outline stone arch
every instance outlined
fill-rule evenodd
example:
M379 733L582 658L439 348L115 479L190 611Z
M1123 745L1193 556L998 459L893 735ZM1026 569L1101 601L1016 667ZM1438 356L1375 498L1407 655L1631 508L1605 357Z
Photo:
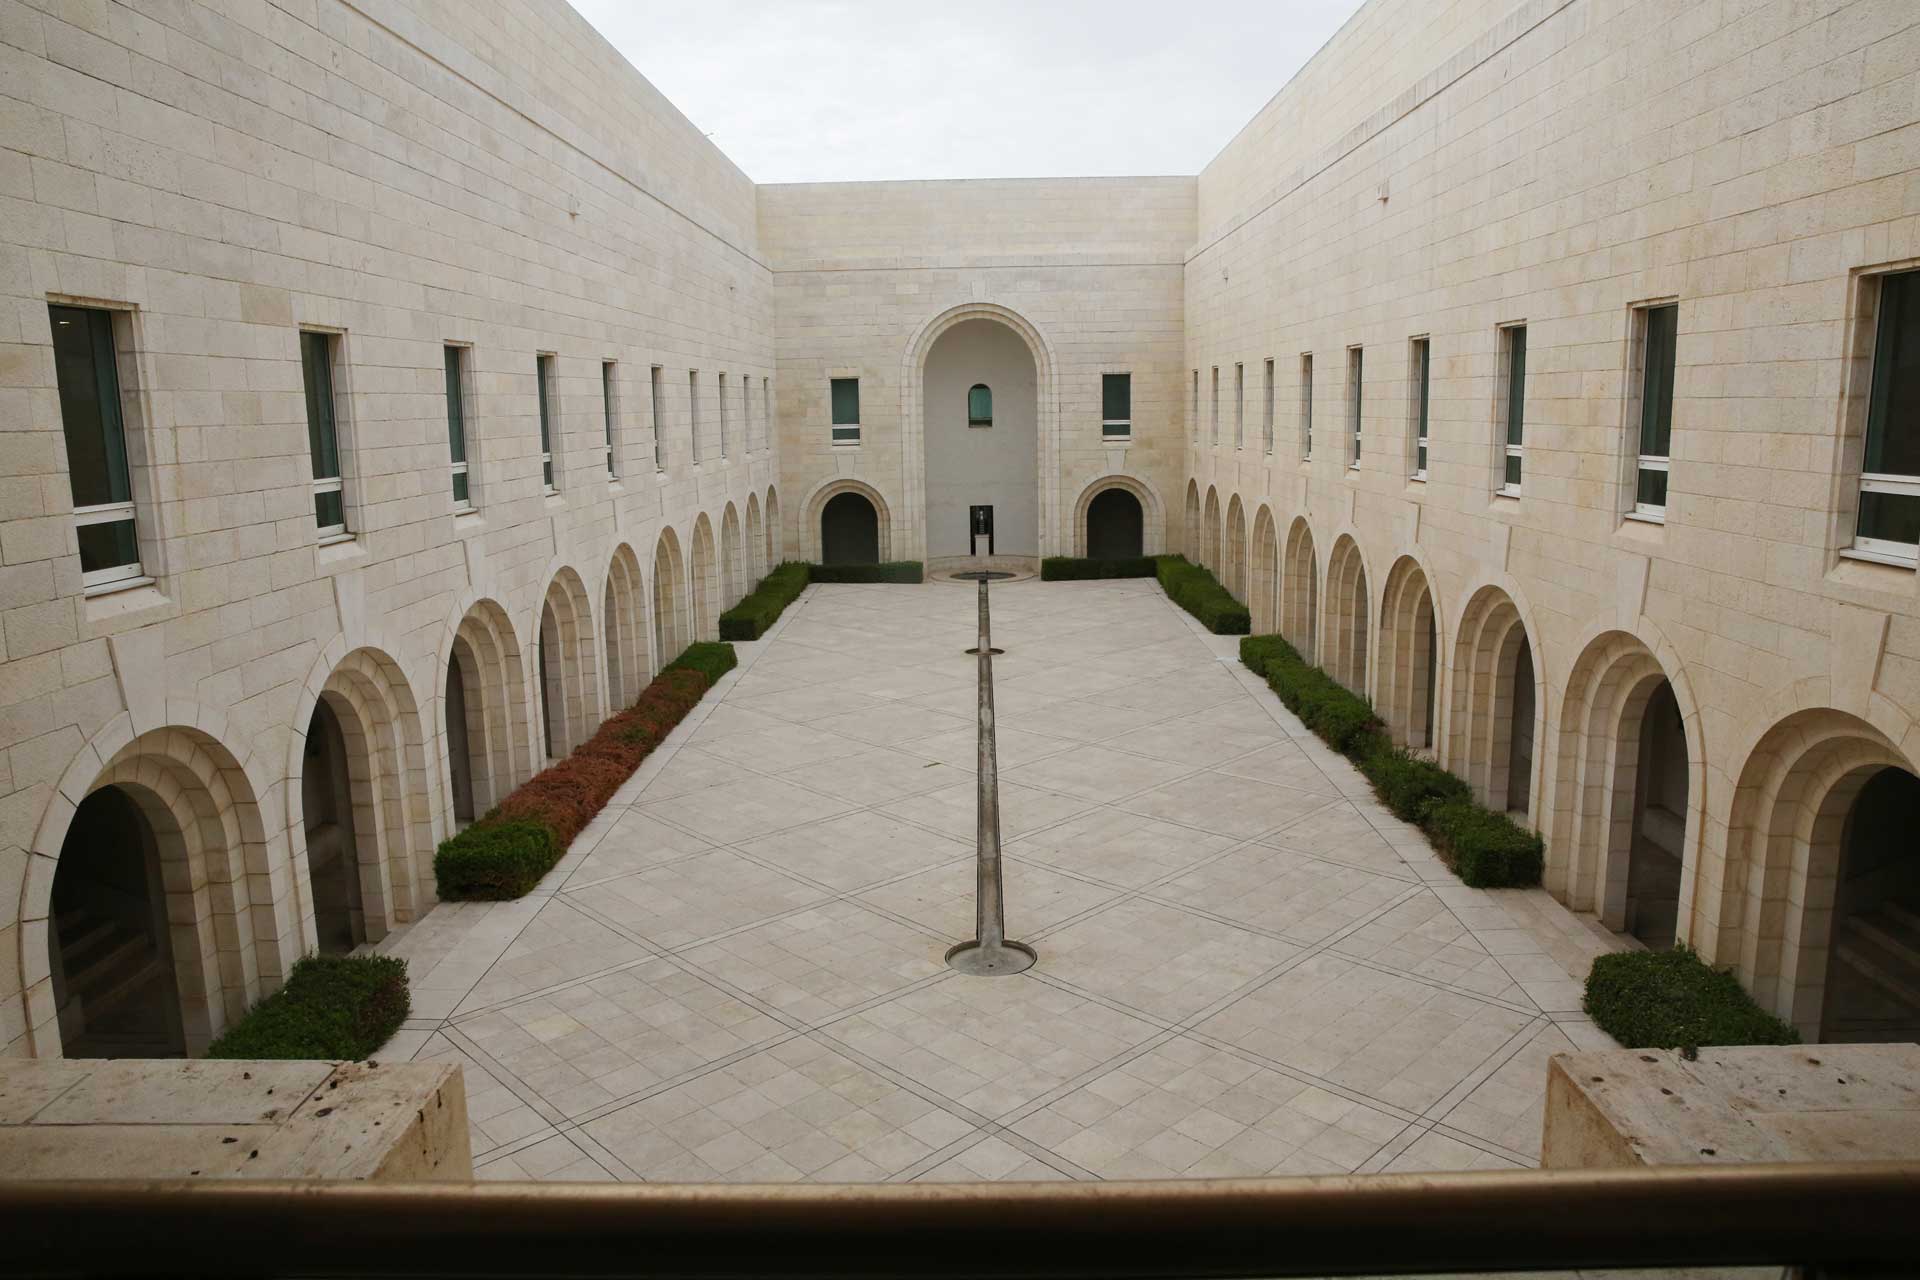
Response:
M1200 564L1202 557L1202 507L1197 481L1190 479L1186 494L1181 552L1192 562Z
M1255 515L1249 547L1248 603L1254 634L1271 634L1280 630L1279 589L1280 554L1275 521L1271 507L1262 502Z
M537 690L542 713L542 733L546 756L556 759L563 758L593 733L600 719L596 634L588 593L577 570L564 564L550 579L539 609L536 637Z
M1376 686L1376 704L1393 742L1413 750L1433 748L1440 742L1438 725L1440 660L1439 612L1429 575L1419 561L1411 555L1402 555L1388 571L1380 612Z
M302 946L296 905L286 896L270 899L268 892L291 887L285 832L264 812L255 770L224 746L225 716L173 700L170 708L184 722L168 724L127 713L118 716L78 753L50 798L28 853L18 904L18 990L4 993L18 1011L18 1049L37 1057L61 1057L63 1048L53 988L53 951L61 941L51 910L61 856L80 804L103 787L117 786L131 799L154 836L166 909L166 937L187 1054L196 1056L255 1000L278 988Z
M723 585L717 606L723 610L739 600L750 589L741 546L741 525L738 512L732 501L725 504L721 523L720 546L720 578Z
M1222 525L1222 514L1216 487L1209 486L1204 499L1202 524L1201 563L1217 575L1221 567Z
M684 556L676 532L669 526L661 530L655 546L652 581L652 616L656 668L672 660L690 643L690 618L687 596L687 575Z
M1335 541L1327 563L1327 612L1323 623L1324 635L1322 650L1327 660L1322 664L1333 677L1361 697L1368 697L1369 667L1370 594L1364 556L1352 534L1341 534Z
M821 521L827 504L842 494L859 494L873 506L878 529L878 556L882 562L891 560L894 554L893 517L888 503L878 490L863 481L849 478L840 478L822 482L811 491L803 505L802 538L805 559L816 563L821 562L824 554Z
M692 533L689 563L690 599L694 641L709 641L717 639L718 596L720 592L719 565L711 519L703 511L696 519Z
M1247 598L1246 565L1247 525L1244 507L1239 494L1234 494L1228 503L1222 553L1223 572L1222 581L1229 593L1244 603Z
M1545 669L1524 610L1507 587L1486 582L1471 592L1453 636L1446 757L1448 766L1469 782L1480 802L1497 811L1531 813L1536 811L1534 778L1543 762L1537 745L1545 741L1546 697Z
M1144 480L1124 474L1116 473L1100 477L1084 487L1076 499L1073 516L1073 553L1082 556L1090 555L1089 518L1093 502L1103 494L1116 490L1130 494L1138 503L1141 511L1142 555L1160 554L1165 545L1165 514L1155 489Z
M527 690L523 652L506 609L494 597L476 597L453 619L438 651L444 658L438 665L435 725L441 728L445 743L448 811L461 821L458 800L460 764L456 757L460 745L467 749L466 782L471 817L483 814L532 773L535 758L527 718ZM454 707L449 678L455 669L460 673L459 706ZM463 730L463 742L455 740L456 717Z
M749 575L754 586L773 566L767 556L767 548L761 513L761 507L757 493L748 493L745 510L745 555Z
M1685 920L1703 815L1704 769L1700 718L1680 664L1657 634L1651 642L1639 632L1602 624L1590 630L1566 681L1558 721L1554 795L1554 837L1549 843L1544 884L1573 909L1594 911L1608 928L1624 930L1640 800L1643 721L1656 698L1668 691L1687 752L1682 774L1687 792L1684 815L1676 815L1679 879L1676 895L1676 925Z
M653 668L647 612L647 595L638 556L628 541L617 544L609 561L603 593L603 637L606 656L608 701L611 708L626 708L633 704L652 676Z
M1284 637L1309 662L1317 662L1319 652L1319 568L1313 531L1305 517L1296 517L1289 528L1281 576L1280 630Z
M765 514L766 562L769 568L781 562L785 552L784 529L781 520L779 497L775 488L770 485L766 493Z

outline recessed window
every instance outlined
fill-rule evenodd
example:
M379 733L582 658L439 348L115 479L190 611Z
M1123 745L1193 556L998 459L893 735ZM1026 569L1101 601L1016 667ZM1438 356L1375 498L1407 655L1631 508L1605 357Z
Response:
M93 594L147 580L140 560L111 311L55 305L49 306L61 416L65 441L84 591Z
M860 414L860 390L858 377L830 379L831 417L831 442L837 444L859 444L861 437Z
M1263 451L1270 456L1274 452L1275 410L1275 361L1269 357L1264 364L1263 409Z
M1348 349L1348 409L1352 444L1349 468L1357 468L1360 464L1362 450L1363 348L1356 346Z
M728 406L728 377L724 371L718 374L717 402L719 425L719 455L723 460L728 454L729 411Z
M695 465L702 461L702 450L700 414L699 405L700 400L697 370L690 370L688 378L689 394L689 421L691 456Z
M763 451L769 446L770 441L772 408L770 378L762 377L761 382L761 395L760 399L761 413L760 421L761 429L761 447Z
M1641 329L1639 348L1641 361L1638 442L1633 512L1650 519L1664 519L1667 502L1677 343L1677 303L1637 309L1636 315Z
M650 404L653 428L653 454L657 472L665 473L663 397L663 367L655 365L650 367Z
M551 494L557 492L555 460L554 423L555 412L553 402L555 375L554 371L555 357L549 354L543 354L536 357L536 384L544 492Z
M1237 362L1234 367L1234 449L1239 450L1244 447L1244 403L1245 391L1244 364Z
M1131 373L1108 373L1102 375L1102 436L1106 439L1128 439L1131 435Z
M1300 358L1300 438L1301 456L1303 460L1310 460L1313 452L1313 406L1314 380L1313 357L1311 353L1303 353Z
M1191 373L1191 393L1190 426L1191 435L1196 444L1200 437L1200 374L1197 368Z
M1500 365L1497 390L1502 446L1500 494L1517 497L1522 489L1527 330L1525 325L1513 325L1500 328Z
M1209 442L1214 445L1218 445L1220 424L1220 371L1217 365L1211 368L1210 381Z
M452 497L455 511L468 511L472 509L470 464L468 456L466 398L467 348L448 344L443 350Z
M1411 340L1409 358L1409 410L1413 455L1411 478L1422 481L1427 479L1430 369L1429 362L1429 340L1423 337Z
M975 384L969 390L967 396L967 414L969 427L991 427L993 423L992 391L986 384Z
M1855 547L1871 554L1913 563L1920 548L1920 271L1886 275L1880 279L1878 309Z
M606 470L610 481L618 478L616 450L616 361L602 361L603 420L604 424Z
M338 335L314 331L301 331L300 337L312 473L312 490L318 536L323 543L348 538L340 454L334 372L338 351Z

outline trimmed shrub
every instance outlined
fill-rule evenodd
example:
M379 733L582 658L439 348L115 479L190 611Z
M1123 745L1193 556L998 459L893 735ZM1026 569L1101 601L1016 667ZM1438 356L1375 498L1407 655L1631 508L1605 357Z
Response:
M699 701L711 684L703 672L689 667L665 669L647 688L633 706L607 722L607 726L622 742L643 747L643 755L658 745Z
M1242 641L1242 661L1264 672L1268 683L1292 713L1333 748L1359 763L1385 748L1381 723L1366 700L1351 692L1320 669L1305 662L1288 643L1276 635Z
M527 894L560 857L553 829L542 822L524 820L477 823L440 844L433 864L440 896L444 899L490 901L515 899Z
M1539 834L1515 824L1507 815L1494 812L1468 799L1442 802L1430 807L1422 826L1450 868L1468 886L1481 888L1530 886L1539 884L1544 864L1544 844Z
M1671 950L1622 952L1596 957L1588 976L1583 1007L1599 1026L1627 1048L1694 1049L1703 1045L1798 1044L1800 1037L1790 1025L1761 1009L1730 971L1714 969L1683 944Z
M409 1014L410 1004L406 961L386 955L308 956L296 962L282 989L260 1002L212 1043L206 1056L225 1059L363 1060L381 1049Z
M1471 789L1466 782L1434 763L1397 748L1388 748L1374 753L1361 762L1362 772L1369 778L1381 800L1402 821L1423 823L1430 808L1441 804L1471 801Z
M919 560L860 565L811 565L810 580L816 583L897 583L916 584L923 581L923 565Z
M809 566L803 562L788 561L781 564L768 573L749 595L721 614L719 620L719 636L722 641L755 641L770 628L789 604L800 595L809 582Z
M693 670L705 676L709 687L737 665L737 654L730 644L724 641L716 642L709 641L692 644L662 670Z
M1156 557L1156 575L1162 588L1171 599L1196 617L1214 634L1243 635L1250 633L1250 613L1203 566L1194 565L1178 554Z
M1263 678L1268 675L1268 662L1278 659L1289 659L1299 662L1299 655L1285 639L1278 635L1248 636L1240 639L1239 654L1242 664Z
M1117 559L1098 559L1063 557L1046 557L1041 562L1041 579L1051 581L1133 578L1155 577L1157 573L1156 558L1144 557Z

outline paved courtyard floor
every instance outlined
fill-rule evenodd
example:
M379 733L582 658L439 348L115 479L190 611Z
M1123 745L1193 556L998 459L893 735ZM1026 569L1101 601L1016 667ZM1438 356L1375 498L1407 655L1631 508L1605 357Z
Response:
M1022 977L969 980L943 966L945 949L972 934L975 727L974 588L952 584L813 587L648 761L530 898L507 904L443 904L382 948L410 959L415 1016L388 1052L463 1063L481 1176L544 1179L872 1181L1163 1177L1510 1167L1536 1162L1548 1055L1613 1043L1580 1013L1580 977L1611 939L1540 892L1469 890L1236 660L1235 641L1206 634L1150 581L997 584L993 607L1009 934L1038 948L1040 963Z

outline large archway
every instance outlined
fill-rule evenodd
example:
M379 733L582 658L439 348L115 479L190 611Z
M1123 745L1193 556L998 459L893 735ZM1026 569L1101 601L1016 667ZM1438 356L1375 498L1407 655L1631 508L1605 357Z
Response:
M741 598L751 587L742 553L740 520L734 504L729 500L724 509L721 523L720 556L722 589L719 606L723 610Z
M531 772L534 758L526 716L526 690L520 644L505 610L491 597L474 601L456 624L448 650L443 697L449 779L455 824L465 823L488 811Z
M652 675L645 591L638 557L630 545L623 542L615 550L609 564L603 598L604 649L606 654L608 695L613 708L631 707Z
M1483 805L1528 819L1532 810L1532 781L1539 713L1538 676L1526 627L1515 601L1501 588L1489 585L1479 588L1468 601L1454 641L1447 757L1448 766L1468 781Z
M1239 495L1234 494L1227 507L1222 555L1223 571L1221 581L1232 596L1243 602L1247 600L1246 565L1246 521L1244 508Z
M664 665L683 651L689 642L686 573L683 556L677 536L671 528L664 528L656 543L653 568L652 601L654 648L658 663Z
M1202 542L1202 507L1197 481L1190 480L1187 489L1183 515L1181 553L1194 563L1200 563L1203 557Z
M1210 486L1206 493L1203 508L1200 563L1214 573L1218 574L1221 564L1222 519L1217 490Z
M1262 504L1255 517L1249 551L1248 602L1254 634L1271 634L1279 631L1279 548L1272 509Z
M593 621L584 584L572 567L562 567L550 581L540 609L536 659L543 712L543 744L548 758L561 759L592 734L600 719Z
M943 329L929 346L921 372L927 555L929 559L970 556L976 508L989 510L995 554L1031 557L1041 554L1039 370L1025 335L997 318L964 318Z
M1087 502L1083 537L1086 556L1099 560L1115 560L1136 558L1145 554L1145 515L1140 499L1127 489L1116 485L1099 491Z
M363 904L360 861L355 833L354 788L347 737L338 707L343 700L338 694L318 698L306 728L305 757L301 780L309 885L315 925L315 948L322 954L345 954L367 939L367 920ZM457 814L461 796L458 784L453 788ZM470 821L473 813L469 795L466 818ZM364 750L365 738L356 737L355 745ZM449 706L454 695L450 672Z
M689 578L691 605L692 640L707 641L718 639L716 597L720 591L718 560L711 520L704 512L695 520L689 564Z
M877 509L865 495L856 491L843 491L828 499L821 509L820 523L821 563L831 565L876 564L880 561L880 523Z
M1304 518L1296 518L1289 529L1281 582L1281 634L1309 663L1318 661L1318 563L1312 530Z
M1325 623L1325 667L1334 678L1362 697L1368 696L1369 586L1363 558L1355 540L1348 534L1336 540L1328 561L1328 593L1329 607Z
M1395 744L1421 751L1435 747L1439 648L1433 592L1424 570L1412 556L1402 556L1390 569L1383 594L1378 655L1377 707Z
M784 547L784 531L781 521L779 498L776 489L770 486L767 491L765 505L765 560L769 568L781 563Z
M750 577L749 590L759 582L773 566L767 558L767 549L758 494L750 493L747 499L745 511L745 554Z

